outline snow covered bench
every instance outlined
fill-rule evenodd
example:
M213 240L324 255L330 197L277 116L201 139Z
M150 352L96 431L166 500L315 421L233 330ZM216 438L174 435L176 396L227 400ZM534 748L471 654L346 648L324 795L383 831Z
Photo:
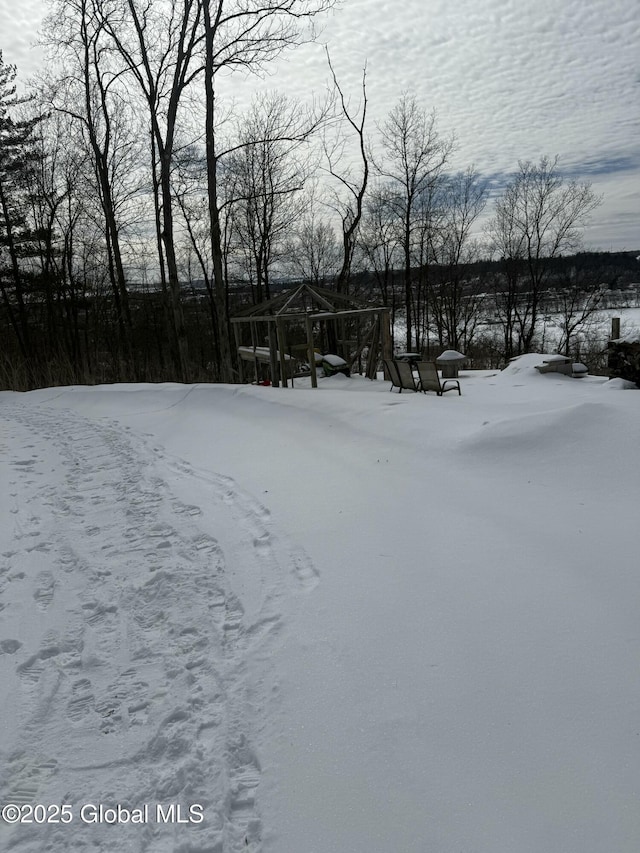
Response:
M569 357L557 354L549 356L543 360L543 364L534 366L541 373L558 373L571 376L573 375L573 370L572 361Z
M260 370L260 364L266 368L270 368L271 359L269 347L238 346L237 351L241 360L254 364L256 381L258 381L261 374L264 376L264 372ZM298 360L294 357L286 353L282 355L284 361L287 377L292 378L297 375L301 375L297 370L298 364ZM280 365L280 352L276 351L275 356L277 364Z

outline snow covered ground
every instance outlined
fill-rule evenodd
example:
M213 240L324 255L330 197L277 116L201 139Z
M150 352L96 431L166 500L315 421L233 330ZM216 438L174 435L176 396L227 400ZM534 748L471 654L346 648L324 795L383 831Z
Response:
M388 383L339 376L324 380L318 390L196 385L72 387L0 395L0 803L17 805L0 822L1 850L184 853L636 853L640 847L640 575L638 568L640 394L618 381L537 374L528 355L501 373L462 373L462 397L388 393ZM141 822L107 811L98 823L93 806L116 809L118 804ZM16 814L33 822L10 824Z

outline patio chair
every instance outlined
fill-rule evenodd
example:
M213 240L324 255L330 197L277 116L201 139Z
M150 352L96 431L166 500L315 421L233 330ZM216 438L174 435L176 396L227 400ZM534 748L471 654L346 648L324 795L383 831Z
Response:
M415 392L419 391L419 386L415 380L411 364L404 361L396 361L395 364L398 374L400 382L399 390L400 394L402 390L411 390Z
M401 392L402 387L395 360L383 359L383 364L392 384L391 385L389 391L392 391L394 387L399 388Z
M442 396L446 392L450 390L457 390L459 395L461 395L460 385L458 379L449 379L441 380L438 371L436 363L427 361L417 362L417 367L419 378L419 390L424 392L431 391L435 391L438 396Z

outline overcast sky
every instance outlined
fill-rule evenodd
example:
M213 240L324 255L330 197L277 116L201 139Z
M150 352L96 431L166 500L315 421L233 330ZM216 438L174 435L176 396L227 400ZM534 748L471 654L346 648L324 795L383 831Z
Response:
M327 43L343 89L357 99L365 60L372 135L404 90L414 95L427 110L436 109L440 131L457 135L456 168L474 163L479 170L501 181L523 160L557 155L567 176L590 181L604 200L585 235L588 246L605 250L640 249L640 8L635 0L432 0L345 0L324 19L320 40ZM255 88L278 88L305 99L326 85L327 71L324 51L317 46L306 46L286 56L268 79L224 83L227 94L236 93L242 103ZM43 0L0 0L0 45L6 62L16 63L21 77L37 68L40 54L31 48L44 10Z

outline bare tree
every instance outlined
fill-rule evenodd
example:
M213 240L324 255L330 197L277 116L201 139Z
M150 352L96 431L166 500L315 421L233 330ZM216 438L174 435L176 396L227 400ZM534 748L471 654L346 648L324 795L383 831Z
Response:
M517 333L517 323L518 309L524 274L523 264L524 254L522 235L516 232L513 220L497 212L488 230L490 249L500 258L501 273L493 276L491 281L496 317L502 328L502 355L507 362L521 351Z
M414 97L404 94L390 113L381 130L383 156L374 160L378 174L388 182L393 194L393 209L399 224L399 243L402 248L404 265L404 297L406 317L406 346L410 350L415 339L412 285L412 255L416 233L416 206L440 177L452 151L454 139L442 137L438 131L435 111L428 115L417 103Z
M288 268L296 278L319 286L334 279L341 265L340 248L337 242L334 229L330 223L317 215L317 199L312 191L305 205L306 210L297 226L293 229L292 236L286 243L286 263Z
M90 159L95 195L102 218L107 261L117 320L118 337L117 350L121 350L134 376L131 315L122 237L126 222L132 216L132 202L138 196L141 147L139 141L139 124L123 79L124 69L113 49L111 30L113 23L109 18L105 4L96 0L58 0L45 23L46 43L55 50L61 65L58 78L43 84L42 97L58 112L72 118L76 126L75 142L79 150L85 148Z
M272 267L282 253L287 240L303 212L304 200L301 196L309 171L304 149L306 142L317 125L317 118L307 115L299 104L278 93L273 93L254 101L248 115L241 120L237 144L225 159L225 164L235 176L235 217L240 239L248 251L250 268L255 275L255 300L260 301L271 298L270 277Z
M217 337L220 343L221 372L224 379L230 382L233 377L233 369L228 318L226 308L226 288L218 182L220 147L217 142L216 109L216 78L221 69L233 70L238 68L256 72L286 49L294 46L304 39L303 25L333 5L334 0L201 0L203 9L205 124L208 201L213 278L219 328Z
M20 117L19 108L25 101L16 94L17 69L14 65L5 64L0 50L0 292L22 356L26 363L31 362L35 355L31 331L28 319L29 279L26 258L38 255L38 247L34 245L33 224L29 216L28 200L25 196L25 181L31 159L34 155L32 135L38 118Z
M330 175L339 182L341 188L347 192L347 200L342 200L338 194L336 198L335 207L341 219L343 256L342 264L335 281L335 288L338 293L348 292L349 281L358 230L362 218L364 201L369 177L369 162L364 131L366 120L368 102L366 88L366 64L363 70L361 86L362 97L359 107L355 112L351 110L339 83L327 48L327 59L332 76L333 85L338 97L342 118L355 135L360 166L360 172L357 178L352 176L352 167L340 168L340 161L344 159L346 141L342 136L330 145L325 137L324 149Z
M573 265L562 277L554 293L557 303L558 310L555 324L561 333L557 345L557 351L571 356L574 349L579 349L579 341L589 334L593 327L599 323L598 311L603 305L607 289L606 285L594 278L592 273L580 269ZM576 358L580 353L576 352Z
M545 156L537 164L521 161L516 174L496 203L495 215L488 228L489 239L494 251L504 263L510 293L507 301L508 321L516 326L516 352L525 352L530 348L537 329L542 291L549 271L549 260L575 250L580 246L582 229L589 216L601 202L601 198L595 195L589 183L565 182L558 169L558 157L552 160ZM516 280L523 275L523 288L516 290Z
M155 208L156 233L161 280L168 296L171 335L174 366L181 381L188 381L189 372L187 339L180 290L174 231L174 210L172 192L172 167L179 129L178 119L186 91L199 73L200 65L195 61L201 38L201 0L115 0L111 5L100 4L100 23L109 36L123 63L144 101L150 126L151 170Z
M365 267L372 272L383 304L390 307L392 342L394 333L397 304L394 274L396 265L401 263L401 251L395 214L395 197L387 186L378 184L372 190L365 201L363 220L358 236L358 249Z
M434 263L438 265L440 281L432 301L434 315L439 334L439 343L455 349L466 349L471 342L479 316L479 299L469 290L469 284L465 277L465 268L479 256L478 243L472 239L472 227L485 208L487 192L486 186L473 166L464 171L448 177L442 183L438 205L440 212L438 227L431 232L431 255Z

